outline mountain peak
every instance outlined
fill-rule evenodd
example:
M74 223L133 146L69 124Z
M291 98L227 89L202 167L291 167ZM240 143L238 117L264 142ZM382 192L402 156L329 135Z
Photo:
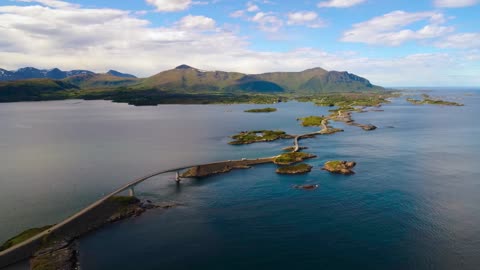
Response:
M137 78L136 76L129 74L119 72L115 70L109 70L107 73L107 74L118 77L127 78Z
M178 66L174 69L196 69L192 67L185 64L183 64Z
M320 67L316 67L312 68L304 70L304 72L312 72L310 71L319 72L328 72L328 71Z

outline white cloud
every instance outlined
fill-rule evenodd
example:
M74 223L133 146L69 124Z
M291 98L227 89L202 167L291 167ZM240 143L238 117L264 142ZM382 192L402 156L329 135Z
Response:
M288 13L287 18L288 16L287 25L304 25L311 28L318 28L324 26L325 24L320 18L319 20L318 14L314 12L310 11L300 11L298 12L294 12Z
M454 31L454 27L443 26L445 19L442 13L432 12L424 12L410 13L402 11L395 11L372 19L368 21L355 24L353 28L343 33L341 40L345 42L356 42L370 44L377 44L393 46L397 46L405 42L412 40L421 40L439 37ZM419 21L428 21L428 23L418 30L403 28Z
M330 1L319 2L317 6L319 7L323 7L342 8L346 8L354 6L365 2L367 0L328 0Z
M169 12L180 11L188 9L193 3L192 0L146 0L147 3L156 7L157 12Z
M249 13L261 11L257 4L256 6L253 2L249 1L246 5L246 8L242 10L238 10L231 13L230 12L230 17L237 18L246 17L246 14Z
M303 48L279 52L257 51L251 49L245 39L218 27L209 31L198 31L197 27L212 27L208 18L181 19L177 22L163 27L153 27L148 20L138 18L133 12L115 9L77 8L58 8L35 5L36 6L0 6L0 68L15 69L26 66L34 66L39 68L86 69L98 72L114 69L142 76L148 76L184 63L206 70L220 70L256 73L276 70L285 71L297 71L318 66L331 70L345 70L370 79L372 83L384 85L433 85L465 83L480 84L480 79L477 75L459 80L456 74L474 74L478 53L469 55L429 54L417 54L391 59L372 59L352 53L330 53L319 49ZM257 15L257 20L262 20L272 14ZM207 23L181 23L191 21ZM434 30L423 30L430 33Z
M189 15L184 17L176 24L181 28L188 29L195 30L193 29L202 30L210 30L215 28L215 21L211 18L203 16L195 16Z
M46 6L57 8L77 8L80 6L78 5L67 2L55 0L15 0L18 2L23 2L30 3L34 2L39 3Z
M434 3L436 7L452 8L456 8L463 7L472 6L477 4L480 2L477 0L434 0Z
M247 9L245 9L249 12L256 12L260 10L260 8L252 2L248 2L247 5Z
M277 32L283 25L283 21L281 20L277 17L271 12L259 12L249 19L249 20L258 24L259 29L266 32Z
M469 49L476 48L480 49L480 33L458 33L460 34L455 34L448 36L440 41L436 42L436 46L443 48Z
M284 24L284 23L275 13L271 12L266 12L260 11L260 8L251 1L246 3L246 8L242 10L238 10L230 13L230 17L237 18L241 18L248 21L255 23L260 30L266 32L274 33L279 31ZM263 1L264 4L271 3L267 1Z

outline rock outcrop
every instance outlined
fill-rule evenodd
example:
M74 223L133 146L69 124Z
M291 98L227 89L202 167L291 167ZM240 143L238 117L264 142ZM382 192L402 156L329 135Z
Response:
M351 169L356 166L356 162L350 161L329 161L324 164L324 165L323 169L332 173L348 175L356 173Z

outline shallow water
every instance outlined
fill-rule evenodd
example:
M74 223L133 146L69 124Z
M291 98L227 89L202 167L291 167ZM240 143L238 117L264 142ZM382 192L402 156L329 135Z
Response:
M361 123L372 123L380 128L369 133L355 127L333 124L345 128L345 132L300 141L319 157L307 162L315 167L310 174L299 176L282 176L275 174L275 165L263 165L201 180L186 180L178 187L168 174L144 182L137 190L139 196L159 201L170 200L181 202L184 206L168 210L152 210L138 218L127 220L97 231L80 241L81 269L189 269L193 267L213 269L320 269L349 269L353 268L388 269L477 269L480 264L480 195L480 157L479 122L476 117L480 112L480 91L466 97L462 91L453 92L443 91L431 94L463 98L464 107L413 106L400 99L382 108L386 111L354 114L354 119ZM53 102L0 104L0 185L1 241L26 228L56 222L131 179L161 169L217 160L267 156L279 153L281 148L290 144L290 140L242 146L228 146L228 136L239 131L255 129L282 129L290 133L302 133L316 129L299 127L296 117L325 114L327 109L309 104L292 102L275 105L280 111L269 114L247 114L242 111L256 105L170 105L154 107L137 107L100 101L57 101ZM353 176L336 176L320 170L321 165L328 159L354 160L358 163ZM293 189L292 184L319 184L319 188L312 191Z

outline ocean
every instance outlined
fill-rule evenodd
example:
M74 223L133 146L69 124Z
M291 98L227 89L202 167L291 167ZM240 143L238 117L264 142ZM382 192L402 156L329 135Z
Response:
M275 174L276 165L263 165L203 179L186 179L178 186L170 174L154 177L136 188L137 195L145 200L178 202L182 205L168 210L153 209L140 216L109 225L79 240L80 263L83 270L106 269L326 269L476 269L480 266L480 142L479 137L480 91L473 89L435 89L430 95L464 103L464 107L410 105L403 96L382 107L383 112L353 113L356 122L373 124L379 128L371 132L336 122L332 126L344 128L346 132L302 140L300 144L319 157L307 161L314 169L307 175L286 176ZM315 106L310 103L291 102L275 104L278 112L266 114L247 114L244 109L264 107L260 105L165 105L153 107L136 107L104 101L68 101L0 104L0 242L25 229L57 222L132 179L158 170L219 160L262 157L282 153L281 148L292 144L291 140L236 146L228 145L229 136L243 130L280 129L292 134L300 134L318 129L302 127L296 119L303 116L328 114L328 108ZM350 176L334 175L320 169L325 162L334 159L357 161L356 174ZM319 189L308 191L291 188L300 184L319 184Z

